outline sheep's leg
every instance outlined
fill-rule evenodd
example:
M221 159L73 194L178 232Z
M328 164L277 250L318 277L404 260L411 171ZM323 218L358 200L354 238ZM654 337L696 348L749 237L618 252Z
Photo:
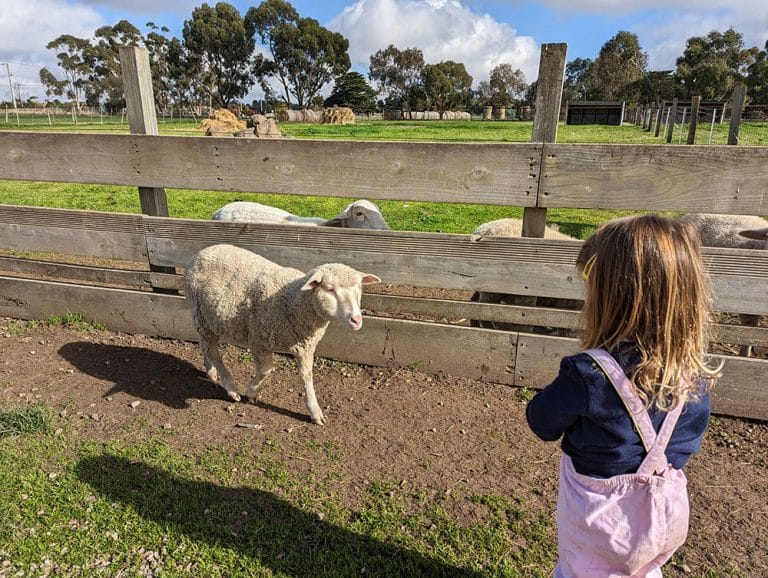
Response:
M274 371L274 362L272 352L254 352L252 349L252 353L256 367L256 373L249 383L245 394L252 400L254 400L258 389L259 389L266 377Z
M745 326L752 327L758 327L760 322L761 316L757 315L745 314L740 314L739 316L740 324ZM752 344L745 344L740 346L739 355L743 357L750 357L752 353Z
M200 345L204 358L204 364L208 378L212 381L219 383L227 392L228 397L234 401L240 401L240 396L237 391L237 387L230 373L224 364L219 349L220 342L218 336L205 332L201 332L201 338Z
M313 423L320 425L325 425L325 418L316 398L313 381L313 358L314 350L307 352L300 352L296 354L296 358L300 376L304 384L305 390L306 405Z

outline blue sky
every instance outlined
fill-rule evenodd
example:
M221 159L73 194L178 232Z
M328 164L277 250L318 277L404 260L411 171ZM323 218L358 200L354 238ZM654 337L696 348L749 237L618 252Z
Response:
M636 33L642 47L649 55L649 67L655 70L673 68L688 38L715 30L723 31L732 26L744 35L745 45L763 47L768 37L768 1L748 2L741 0L551 0L536 1L505 0L294 0L292 4L302 16L315 18L328 28L343 33L349 40L353 69L366 74L369 55L391 43L401 48L414 47L421 48L428 63L449 59L464 63L478 85L495 65L506 62L524 71L528 82L536 79L541 43L567 42L569 59L595 57L603 44L621 29ZM56 72L55 57L44 45L61 33L90 38L97 27L126 19L143 29L146 21L169 27L173 35L180 36L183 23L202 2L196 0L0 0L0 64L9 63L13 80L27 95L41 95L38 72L43 65ZM0 98L8 98L9 92L5 66L0 66ZM259 0L232 0L243 15L249 6L258 5Z

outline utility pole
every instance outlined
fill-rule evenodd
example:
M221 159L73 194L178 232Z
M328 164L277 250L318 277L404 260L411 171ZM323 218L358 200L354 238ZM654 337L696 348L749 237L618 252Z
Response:
M17 126L21 125L20 124L18 111L17 104L13 87L12 80L12 76L10 71L10 67L9 63L3 63L6 68L9 85L11 98L13 102L14 111L16 116Z

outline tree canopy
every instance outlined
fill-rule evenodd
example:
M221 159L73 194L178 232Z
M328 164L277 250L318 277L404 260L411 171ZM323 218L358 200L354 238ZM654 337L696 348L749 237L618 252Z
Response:
M219 2L213 8L205 3L194 9L190 20L185 21L183 31L184 42L188 53L188 61L191 66L198 67L204 79L203 88L216 104L225 107L246 94L255 82L252 67L252 56L255 49L255 28L252 22L243 18L235 7L225 2Z
M446 111L466 108L471 95L472 78L467 71L464 64L451 61L444 61L437 64L425 64L422 74L423 87L429 107L439 112L441 119Z
M270 52L272 60L262 58L257 61L257 74L261 77L274 77L283 88L285 102L290 105L293 95L299 108L307 106L323 87L335 77L343 74L349 70L351 63L348 53L349 43L344 36L322 27L317 20L310 18L301 18L291 5L283 0L265 0L259 7L249 9L245 19L251 23Z
M370 113L375 111L376 107L376 92L368 83L362 74L355 72L349 72L338 77L335 82L333 89L329 97L324 101L324 105L328 107L339 106L351 108L356 113Z

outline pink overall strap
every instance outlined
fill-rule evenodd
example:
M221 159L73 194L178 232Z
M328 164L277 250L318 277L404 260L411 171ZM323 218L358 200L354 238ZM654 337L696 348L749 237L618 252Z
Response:
M681 403L666 416L657 436L645 405L635 392L631 382L615 359L605 350L595 348L585 352L597 362L610 381L622 400L639 434L647 454L636 473L641 474L651 474L663 471L667 464L665 451L681 412L683 404Z

